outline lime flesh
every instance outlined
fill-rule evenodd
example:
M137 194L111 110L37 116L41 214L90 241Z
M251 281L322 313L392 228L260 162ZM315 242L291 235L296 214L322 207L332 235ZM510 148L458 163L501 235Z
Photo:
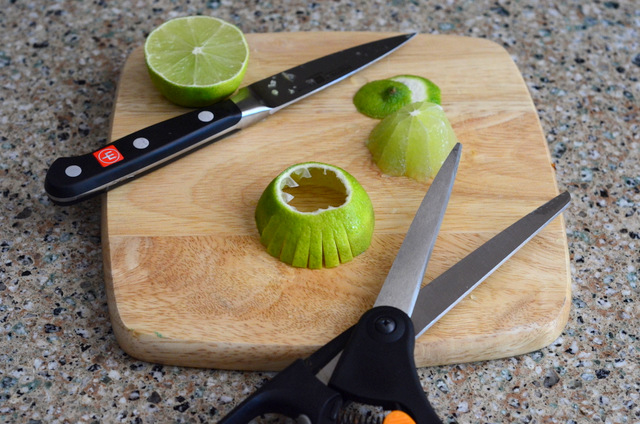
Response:
M182 106L195 107L209 105L230 95L238 88L246 71L249 54L248 46L243 33L235 26L217 18L205 16L193 16L173 19L164 23L151 32L144 45L145 59L151 80L161 93L172 102Z
M369 196L355 178L341 168L317 162L306 162L289 167L271 182L264 191L258 202L255 213L256 225L261 236L260 241L266 247L269 254L290 265L314 269L325 267L330 268L349 261L366 250L370 246L374 225L373 209Z
M369 137L367 144L374 161L383 173L393 176L406 176L419 181L426 181L434 177L449 153L457 142L454 131L441 106L430 102L419 102L407 105L384 119L374 128Z

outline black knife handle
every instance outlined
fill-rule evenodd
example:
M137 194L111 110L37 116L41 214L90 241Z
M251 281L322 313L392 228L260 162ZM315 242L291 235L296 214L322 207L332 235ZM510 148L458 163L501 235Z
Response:
M121 138L98 150L81 156L59 158L53 162L47 173L45 180L45 191L55 204L70 205L104 192L116 186L167 164L181 156L233 132L239 129L238 124L243 115L240 109L231 99L203 108L194 110L143 129Z

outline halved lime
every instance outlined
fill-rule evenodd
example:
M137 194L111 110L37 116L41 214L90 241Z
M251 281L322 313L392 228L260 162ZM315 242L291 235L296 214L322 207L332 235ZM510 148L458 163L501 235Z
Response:
M354 96L353 102L359 112L372 118L381 119L394 112L403 106L411 102L411 93L409 89L404 83L387 80L377 80L368 83L361 87Z
M209 105L230 95L238 88L244 76L248 64L249 50L244 34L235 26L220 19L206 16L192 16L169 20L153 30L146 40L144 47L146 63L152 82L164 96L176 104L189 107L197 107Z
M324 267L333 267L349 261L366 250L370 246L374 225L374 217L372 204L367 193L354 177L339 167L317 162L305 162L289 167L274 179L265 189L258 202L255 213L256 224L261 237L261 242L267 249L268 253L293 266L317 269Z
M449 153L457 142L454 131L441 106L431 102L417 102L406 106L382 120L372 131L367 142L367 146L372 153L373 159L383 173L394 176L407 176L419 181L425 181L434 177Z

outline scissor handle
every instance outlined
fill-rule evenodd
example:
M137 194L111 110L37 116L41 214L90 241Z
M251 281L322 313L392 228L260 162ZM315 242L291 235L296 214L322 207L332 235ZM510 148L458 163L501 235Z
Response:
M432 408L422 388L416 370L414 358L415 334L411 319L402 311L394 307L382 306L371 309L365 313L353 330L328 385L342 393L345 399L352 399L359 402L382 406L386 409L399 409L409 414L417 424L441 424L441 421Z
M342 403L342 398L339 393L331 389L318 380L303 360L299 359L282 371L234 409L218 423L221 424L246 424L251 420L263 414L272 413L281 414L294 419L305 415L309 423L336 423Z
M235 408L218 423L223 424L245 424L257 416L268 413L277 413L296 419L304 415L308 422L315 424L333 424L337 422L339 413L343 403L343 398L338 392L330 388L317 378L316 374L342 350L350 336L353 326L344 331L304 360L300 359L295 361Z

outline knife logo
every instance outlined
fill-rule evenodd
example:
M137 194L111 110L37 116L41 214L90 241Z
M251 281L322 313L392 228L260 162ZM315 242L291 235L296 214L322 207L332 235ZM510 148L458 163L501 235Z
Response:
M98 151L93 153L93 154L98 161L102 167L106 167L120 161L124 159L122 155L115 146L111 145Z

